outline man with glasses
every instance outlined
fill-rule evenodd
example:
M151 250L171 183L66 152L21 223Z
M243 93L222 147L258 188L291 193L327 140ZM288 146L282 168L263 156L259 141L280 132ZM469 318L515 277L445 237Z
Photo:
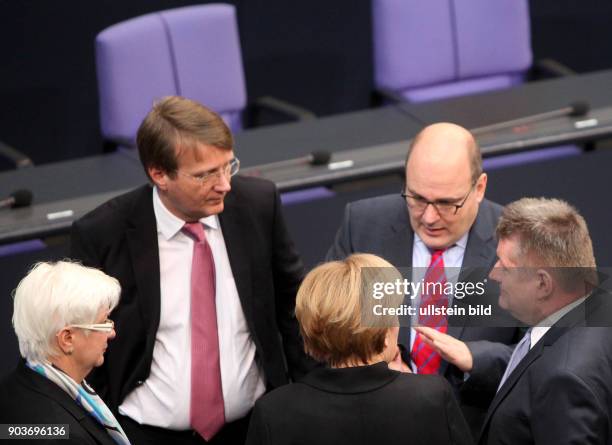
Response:
M193 101L178 97L167 97L156 103L139 128L137 142L141 162L152 184L111 200L73 224L72 256L119 279L123 290L121 303L112 316L123 337L109 347L105 364L89 380L111 406L135 443L240 443L244 439L250 411L256 399L266 391L289 382L285 363L289 364L289 376L298 377L310 367L302 348L294 315L295 295L303 273L303 266L288 235L281 212L278 192L272 183L260 179L235 176L241 166L234 153L231 133L219 115Z
M448 123L438 123L424 128L413 140L407 156L405 182L401 193L357 201L347 205L343 221L327 259L343 258L355 252L365 252L379 255L398 267L407 268L406 279L426 284L484 280L495 262L496 241L494 236L496 224L501 212L500 206L484 198L488 177L482 170L482 160L479 148L472 134L460 126ZM402 321L399 339L403 360L415 372L425 374L439 374L446 377L460 396L462 409L475 436L481 426L488 404L494 395L496 386L476 379L484 369L490 380L500 379L512 349L507 344L515 343L520 334L516 328L464 327L460 320L445 316L423 316L420 311L429 307L438 309L447 308L461 301L453 295L443 296L432 292L427 295L417 295L410 303L416 310L416 314ZM474 359L458 366L449 364L438 352L424 342L412 327L417 325L429 326L465 342L457 342L457 348L469 348L472 354L462 354ZM497 294L493 292L491 301L496 301ZM478 390L467 391L470 387Z

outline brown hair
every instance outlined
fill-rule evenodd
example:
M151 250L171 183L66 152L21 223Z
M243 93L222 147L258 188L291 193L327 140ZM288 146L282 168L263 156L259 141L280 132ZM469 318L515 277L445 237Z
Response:
M177 156L180 150L200 144L210 145L223 150L233 150L233 140L230 130L218 114L195 101L177 96L167 96L156 102L139 127L137 135L137 144L141 162L147 174L149 167L158 167L171 177L175 176L178 167Z
M496 230L498 239L506 239L517 234L520 241L520 250L519 255L523 256L527 255L535 259L540 266L556 269L566 286L570 285L578 276L586 281L594 284L594 274L596 265L591 240L586 222L574 207L564 201L557 199L535 198L523 198L506 206L503 211Z
M377 281L384 282L401 279L401 275L393 266L383 259L371 254L354 254L344 260L325 263L312 270L305 278L298 291L296 303L296 314L307 353L317 360L334 366L347 363L353 360L364 363L383 351L385 346L385 337L390 325L384 323L372 324L362 318L364 306L369 306L372 301L371 292L373 283ZM397 295L394 300L396 307L401 301L404 295ZM396 327L398 317L393 317Z

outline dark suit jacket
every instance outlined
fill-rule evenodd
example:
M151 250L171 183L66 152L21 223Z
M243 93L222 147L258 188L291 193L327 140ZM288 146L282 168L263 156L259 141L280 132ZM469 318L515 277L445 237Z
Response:
M115 445L114 441L104 428L65 392L58 385L27 367L21 360L16 369L0 382L0 424L68 424L69 432L69 440L59 439L35 439L32 443L48 444L52 443L63 444L88 445Z
M588 299L589 305L582 304L569 313L553 326L547 332L532 348L510 375L495 397L488 411L479 444L536 444L540 445L581 444L612 444L612 328L603 326L601 319L602 306L597 310ZM591 309L597 317L596 327L584 327ZM607 316L611 312L608 305ZM608 317L607 326L611 325Z
M313 371L300 382L280 388L265 396L257 402L253 411L247 441L247 445L272 444L276 445L291 444L349 445L370 444L422 444L433 445L468 444L472 443L469 430L464 420L448 383L438 376L422 376L400 373L389 369L386 363L382 362L374 365L339 369L320 368Z
M156 221L154 215L151 186L145 186L111 200L74 223L72 229L71 256L87 265L99 268L120 281L122 292L120 303L110 316L115 322L118 337L109 344L104 364L87 378L112 409L117 408L128 394L148 377L152 360L153 348L160 317L160 276ZM303 276L303 265L288 235L282 215L278 193L272 182L238 176L232 179L232 190L226 197L224 210L219 216L231 266L244 314L255 344L258 358L262 364L268 388L275 388L289 382L285 362L286 357L292 377L301 376L309 370L310 363L305 356L294 312L296 290Z
M515 344L522 334L514 327L490 327L495 326L517 326L516 322L503 313L499 322L484 321L488 326L466 327L464 319L449 317L448 334L466 342L474 357L474 368L468 381L464 383L464 373L443 361L439 372L446 377L460 397L461 407L475 437L479 434L486 410L494 394L512 351L511 345ZM362 200L348 204L345 211L344 220L328 253L327 259L339 259L358 252L375 254L384 258L396 267L412 268L412 252L414 233L411 227L405 200L398 194ZM496 262L496 248L495 229L502 207L487 200L482 200L475 223L471 226L459 280L475 282L482 281ZM468 304L492 303L500 314L497 304L499 289L493 281L487 283L487 291L480 301L454 300L458 305ZM402 320L400 340L405 352L404 359L408 364L410 347L408 337L410 319Z

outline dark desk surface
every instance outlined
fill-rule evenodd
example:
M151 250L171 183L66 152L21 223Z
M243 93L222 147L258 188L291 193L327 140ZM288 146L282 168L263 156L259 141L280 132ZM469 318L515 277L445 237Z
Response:
M281 169L264 169L250 173L273 180L283 191L324 184L326 185L353 179L402 171L409 141L423 125L441 121L455 122L470 129L565 107L573 102L586 101L592 110L581 118L561 117L538 122L519 128L510 128L480 135L478 139L484 156L549 146L601 139L612 135L612 97L606 93L612 89L612 70L580 75L530 83L506 90L421 104L406 104L309 122L247 132L239 137L239 156L249 155L246 166L268 162L263 154L272 147L283 147L283 153L275 153L276 159L291 159L315 150L329 150L332 154L332 163L338 162L337 167L298 165Z
M34 195L34 204L40 204L108 192L115 190L121 190L133 187L146 181L145 174L138 160L119 152L109 154L83 158L0 173L0 189L2 197L13 190L24 188L32 190Z
M442 121L449 121L470 128L492 124L498 122L565 107L573 102L586 101L594 109L612 106L612 71L606 70L573 76L533 82L528 83L515 88L433 102L405 106L406 110L416 119L426 124Z
M339 152L354 149L371 147L394 142L410 140L424 125L401 109L396 107L382 107L382 108L366 110L301 122L257 128L240 133L235 136L236 152L243 166L248 167L280 160L298 158L314 151Z
M254 171L250 173L274 180L282 191L333 183L401 171L409 141L425 123L444 120L457 122L471 128L561 107L577 100L587 100L595 109L581 120L595 118L595 125L577 129L576 119L560 118L534 125L526 132L517 133L512 129L478 137L485 155L511 149L522 149L577 140L601 138L612 134L612 99L608 93L612 86L612 70L535 83L503 91L425 104L393 106L333 116L305 122L248 130L236 136L236 153L240 158L245 171L263 163L296 158L317 150L332 151L332 164L315 167L304 165L284 169ZM34 204L30 209L0 210L0 244L65 231L73 220L111 197L145 182L145 177L135 152L110 154L46 165L0 174L0 191L3 196L18 188L30 188L34 194ZM57 218L49 220L49 214Z

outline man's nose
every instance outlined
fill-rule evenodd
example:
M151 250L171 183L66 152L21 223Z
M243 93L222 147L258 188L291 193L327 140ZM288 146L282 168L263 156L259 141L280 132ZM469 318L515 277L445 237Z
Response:
M429 225L433 224L434 223L440 219L440 216L437 210L433 204L428 204L423 213L421 218L423 222Z

